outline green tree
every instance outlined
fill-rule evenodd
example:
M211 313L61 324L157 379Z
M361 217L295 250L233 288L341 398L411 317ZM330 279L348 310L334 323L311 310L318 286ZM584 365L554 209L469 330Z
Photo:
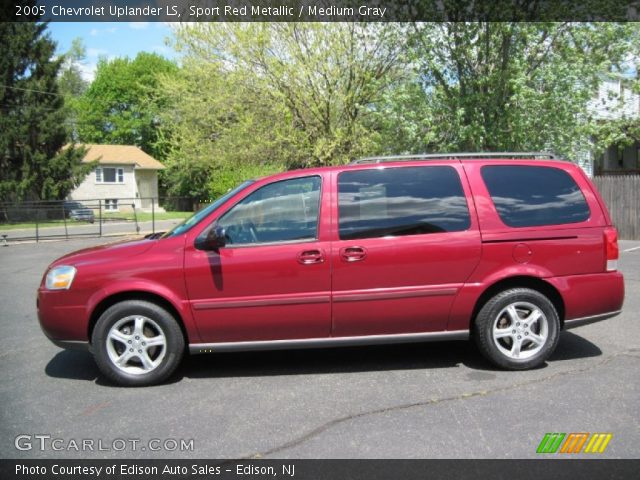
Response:
M625 60L617 71L611 72L603 78L613 78L620 81L622 88L621 95L617 95L609 100L615 100L614 107L610 109L611 117L604 119L595 113L591 119L591 133L595 148L597 152L603 152L605 148L615 144L621 147L629 146L636 142L640 142L640 121L637 116L624 111L626 105L630 104L630 99L625 97L624 92L631 92L635 94L640 94L640 24L635 23L630 25L630 49Z
M305 23L199 24L180 27L176 33L175 47L185 54L181 75L163 83L163 87L175 101L168 110L169 119L164 123L171 146L166 177L173 191L186 193L193 188L202 193L220 190L240 180L239 169L258 173L276 168L325 165L343 163L377 148L377 133L369 129L368 118L375 114L377 104L388 90L403 74L400 58L403 46L401 30L397 25L325 24Z
M312 23L199 24L179 27L174 46L185 55L181 74L161 84L173 100L165 112L163 135L171 146L167 159L167 182L175 193L219 191L239 179L233 174L242 166L269 169L274 165L292 167L338 164L363 155L439 151L550 150L569 157L590 150L594 126L586 107L601 81L601 74L614 68L633 50L635 25L607 23L443 22L439 23L366 25L339 23L326 24ZM447 8L456 8L458 2L445 2Z
M88 168L80 162L85 151L71 147L63 149L67 138L63 97L58 89L57 78L61 60L54 58L55 44L45 32L46 25L34 19L34 23L0 23L0 43L3 47L3 53L0 57L0 107L2 111L0 118L0 199L5 201L24 199L62 199L83 178Z
M86 49L81 38L75 38L72 42L72 44L68 51L62 55L62 62L58 76L60 93L66 97L79 97L85 92L88 86L89 82L83 78L81 67L86 58Z
M270 103L248 91L242 81L234 79L235 75L222 74L214 64L200 62L187 59L178 75L164 77L161 88L175 101L162 112L163 134L170 145L165 163L167 168L162 174L169 194L194 197L204 200L219 196L245 179L262 175L286 168L281 159L293 153L291 148L296 132L286 125L282 127L282 112Z
M482 151L551 149L568 156L587 148L590 125L587 113L587 104L594 94L604 72L608 71L623 59L630 47L631 26L618 24L564 23L502 23L480 22L467 23L416 24L411 40L414 62L418 67L418 78L423 87L414 100L428 106L429 115L423 121L426 134L417 149L431 151L453 150L462 151Z
M72 41L71 49L62 55L62 61L58 76L58 83L60 92L64 98L65 109L66 117L69 134L73 139L78 140L77 114L80 100L90 83L83 78L81 67L86 58L86 50L81 38L77 38Z
M77 131L79 141L88 143L123 144L137 145L156 158L163 158L164 146L159 140L159 113L166 103L166 98L159 86L159 76L177 73L178 68L174 63L154 53L141 52L132 60L128 58L119 58L112 60L101 59L98 64L95 78L79 100L77 106Z

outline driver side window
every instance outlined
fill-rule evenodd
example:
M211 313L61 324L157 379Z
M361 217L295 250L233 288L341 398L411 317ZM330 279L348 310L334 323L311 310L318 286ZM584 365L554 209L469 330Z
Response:
M310 177L296 178L272 183L260 188L238 203L218 220L218 225L225 229L227 245L244 245L317 239L319 204L320 200L321 178L317 176Z

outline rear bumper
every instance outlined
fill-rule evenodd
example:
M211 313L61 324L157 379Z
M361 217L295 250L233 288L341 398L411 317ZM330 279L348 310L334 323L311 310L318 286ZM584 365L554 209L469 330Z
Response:
M605 273L555 277L545 279L555 287L561 295L564 305L565 328L570 328L610 318L621 312L625 293L623 275L619 272L607 272Z

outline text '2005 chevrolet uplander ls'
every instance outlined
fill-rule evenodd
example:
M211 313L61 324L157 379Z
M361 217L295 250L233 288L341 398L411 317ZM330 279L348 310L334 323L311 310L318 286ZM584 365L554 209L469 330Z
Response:
M577 165L536 154L448 154L366 159L344 166L292 171L244 183L163 236L81 250L56 260L47 270L38 292L38 316L45 334L60 347L90 347L101 371L114 382L125 385L147 385L163 381L176 369L186 351L196 353L474 338L481 352L498 368L525 369L541 365L555 349L561 329L608 318L620 313L624 295L623 276L617 271L618 237L605 205L592 183Z

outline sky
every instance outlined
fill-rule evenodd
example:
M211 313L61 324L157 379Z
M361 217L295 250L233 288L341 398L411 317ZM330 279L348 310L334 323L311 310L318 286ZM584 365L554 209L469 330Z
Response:
M126 56L133 58L140 51L154 52L169 58L175 58L176 54L171 48L165 45L165 38L171 36L171 27L165 23L154 22L50 22L47 29L52 38L57 44L57 53L61 54L68 51L74 38L81 38L86 48L86 60L81 67L83 76L87 80L93 80L98 59L103 56L109 59Z

